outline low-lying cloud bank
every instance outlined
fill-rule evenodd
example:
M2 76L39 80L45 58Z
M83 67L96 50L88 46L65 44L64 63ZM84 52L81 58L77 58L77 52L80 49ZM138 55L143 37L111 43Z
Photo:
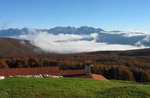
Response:
M19 38L24 39L31 41L31 45L32 44L38 47L39 47L45 51L47 52L54 53L79 53L83 52L100 51L108 51L119 50L123 50L138 49L143 48L145 47L140 47L136 46L126 45L112 44L102 43L96 42L96 37L97 39L98 35L99 34L95 33L88 35L84 35L66 34L57 34L59 35L50 34L46 32L37 32L34 34L27 34L19 36Z

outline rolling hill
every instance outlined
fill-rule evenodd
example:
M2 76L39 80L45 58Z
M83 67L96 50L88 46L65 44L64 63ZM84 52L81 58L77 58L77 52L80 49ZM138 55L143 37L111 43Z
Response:
M23 40L14 39L10 38L0 38L0 57L13 57L22 56L26 56L35 55L41 53L42 51L40 48L36 47L29 43L29 41Z
M0 83L0 96L3 98L30 98L28 97L33 98L149 98L150 96L150 85L139 84L137 83L125 81L101 81L89 79L85 79L67 78L58 78L60 79L52 78L7 78L9 79L1 80Z

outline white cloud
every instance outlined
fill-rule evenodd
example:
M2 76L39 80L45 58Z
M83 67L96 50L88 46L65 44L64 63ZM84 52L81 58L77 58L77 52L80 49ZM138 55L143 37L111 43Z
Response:
M107 32L105 33L112 34L117 34L121 35L125 37L130 37L143 36L147 36L148 34L142 32L134 31L117 31L119 32L109 31L111 32Z
M150 40L150 35L148 35L148 36L134 44L142 47L144 47L143 43L145 42L149 42Z
M150 40L150 35L146 37L142 40L145 41L149 42Z
M23 36L18 36L22 39L25 39L30 40L32 44L38 47L39 47L45 51L55 53L75 53L86 52L97 51L118 50L123 50L138 49L142 47L139 47L128 45L109 44L103 43L99 43L94 40L97 38L98 34L94 33L89 35L83 35L67 34L57 34L59 35L50 34L46 32L38 32L38 33L22 35ZM92 40L84 40L86 39L94 39Z

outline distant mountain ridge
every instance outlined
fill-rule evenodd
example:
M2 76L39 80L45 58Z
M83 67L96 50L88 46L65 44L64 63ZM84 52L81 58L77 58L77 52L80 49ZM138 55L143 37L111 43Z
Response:
M106 31L100 28L96 28L84 26L78 28L67 26L69 27L63 27L57 26L59 27L55 27L50 29L30 29L26 28L20 29L12 29L12 28L5 30L0 30L0 37L6 37L15 38L15 37L27 34L31 34L34 35L35 33L42 32L46 32L50 34L56 34L54 35L63 34L69 34L84 35L88 35L93 33L97 33L98 35L96 39L96 42L101 42L109 44L117 44L126 45L143 46L150 47L150 34L145 34L141 32L134 32L112 31ZM85 39L88 40L92 40L90 39Z
M59 33L64 34L88 34L95 33L99 33L103 31L105 31L100 28L96 28L98 29L91 27L83 26L78 28L67 26L69 27L65 27L57 26L59 27L55 27L50 29L32 29L32 30L39 32L39 31L46 32L54 34L61 34ZM12 36L16 36L21 35L27 33L33 33L31 30L31 29L25 28L20 29L14 28L16 29L11 28L4 30L0 30L0 36L7 36L5 37L9 36L7 37Z

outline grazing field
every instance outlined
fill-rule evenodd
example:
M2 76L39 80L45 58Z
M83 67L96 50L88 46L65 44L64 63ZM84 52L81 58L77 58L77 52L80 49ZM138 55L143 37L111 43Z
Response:
M110 81L101 81L89 79L66 78L22 78L18 77L20 78L9 78L0 81L0 98L150 98L150 85L133 83L134 82L122 81L118 81L114 80Z

